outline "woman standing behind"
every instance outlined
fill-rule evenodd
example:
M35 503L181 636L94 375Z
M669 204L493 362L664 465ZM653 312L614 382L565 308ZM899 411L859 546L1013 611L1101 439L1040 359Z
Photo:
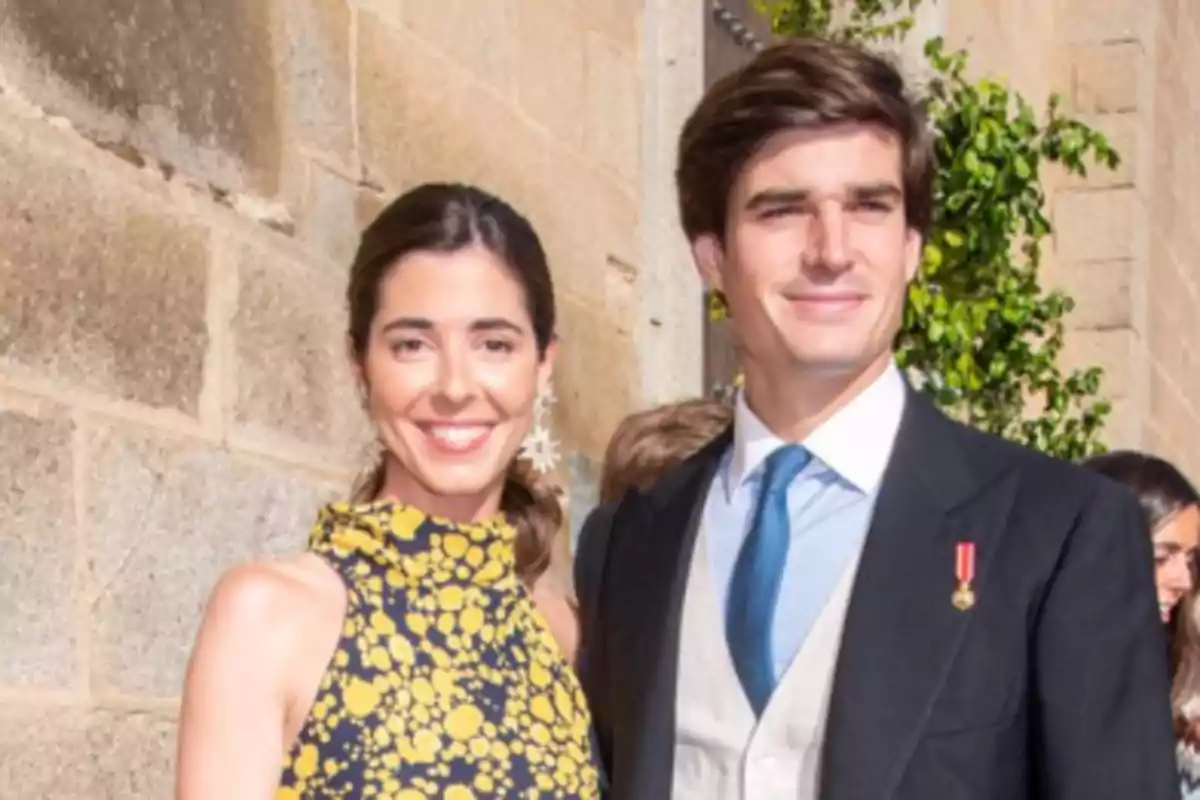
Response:
M1155 562L1155 576L1160 609L1172 651L1172 705L1177 741L1177 760L1185 800L1200 800L1200 633L1196 621L1195 576L1197 546L1200 541L1200 494L1172 464L1160 458L1132 451L1117 451L1089 459L1086 465L1132 489L1140 502L1151 532Z
M352 269L348 292L350 349L364 404L376 427L382 451L380 464L354 500L321 509L306 552L290 562L241 566L224 575L210 599L189 668L181 718L178 794L180 800L308 800L375 796L403 800L508 796L598 798L586 703L568 663L576 634L572 607L539 584L562 516L556 499L519 467L517 452L532 423L535 398L551 377L555 316L552 283L543 250L529 223L500 200L471 187L426 184L395 200L366 230Z

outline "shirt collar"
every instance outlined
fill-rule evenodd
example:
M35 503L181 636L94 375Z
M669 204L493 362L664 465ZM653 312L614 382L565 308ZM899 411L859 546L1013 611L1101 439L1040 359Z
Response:
M895 363L891 361L885 371L866 388L836 412L801 442L816 459L863 493L873 493L878 487L889 460L905 405L906 386ZM775 435L747 405L743 392L739 392L736 400L732 457L729 464L727 490L729 494L751 476L770 454L787 442Z

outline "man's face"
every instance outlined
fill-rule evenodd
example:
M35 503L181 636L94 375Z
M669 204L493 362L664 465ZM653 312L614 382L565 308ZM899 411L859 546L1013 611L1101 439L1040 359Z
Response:
M692 243L697 263L706 282L726 295L733 327L747 358L747 369L853 376L886 362L901 321L907 285L916 273L921 251L920 235L906 225L900 144L894 135L874 126L851 124L784 132L772 137L745 165L730 192L725 241L706 235Z

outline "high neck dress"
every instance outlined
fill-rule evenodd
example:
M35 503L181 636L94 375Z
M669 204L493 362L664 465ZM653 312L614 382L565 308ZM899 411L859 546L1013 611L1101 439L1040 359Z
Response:
M286 758L276 800L320 800L370 798L468 800L472 798L557 798L587 800L600 797L597 766L590 742L590 719L580 686L515 570L515 529L501 518L475 524L460 524L429 516L409 506L382 502L362 505L332 504L321 510L308 547L339 573L347 589L347 608L342 632L301 732Z

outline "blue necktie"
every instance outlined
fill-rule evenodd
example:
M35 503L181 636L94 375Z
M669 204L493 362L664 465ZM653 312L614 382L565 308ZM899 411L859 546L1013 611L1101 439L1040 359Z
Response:
M766 461L762 483L751 528L738 554L731 581L727 608L726 635L735 668L753 709L760 717L775 687L772 647L772 626L789 545L788 487L811 460L810 452L798 445L787 445L773 452Z

